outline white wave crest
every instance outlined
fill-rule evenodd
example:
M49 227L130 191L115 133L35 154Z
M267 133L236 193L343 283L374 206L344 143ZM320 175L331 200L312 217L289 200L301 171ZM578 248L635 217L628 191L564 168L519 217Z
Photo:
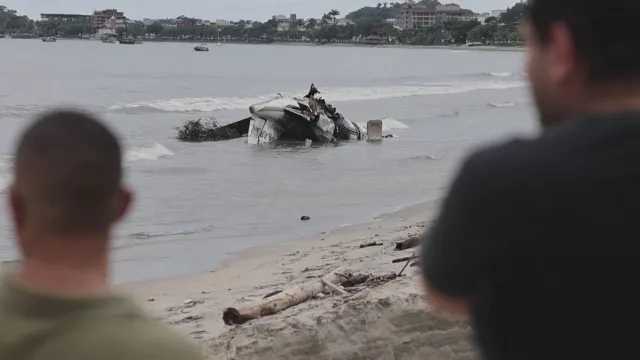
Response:
M498 108L508 108L515 107L516 105L514 102L508 101L504 103L488 103L488 106Z
M507 77L515 75L517 75L511 72L489 72L485 74L496 77Z
M362 87L323 88L322 95L328 102L360 101L420 96L456 94L480 90L497 90L514 88L526 86L526 82L518 81L484 81L480 82L429 83L413 86ZM253 104L274 98L276 94L271 95L263 95L252 97L223 97L215 98L211 97L171 99L123 104L111 106L110 110L123 110L144 108L167 112L208 112L220 110L244 110ZM300 92L282 93L283 97L302 96Z
M0 194L6 192L12 180L11 176L6 175L4 174L0 174Z
M11 166L12 168L12 163L13 157L9 155L0 156L0 194L4 193L12 182L13 176Z
M125 161L129 162L144 161L152 161L157 160L162 157L173 156L174 154L171 150L160 144L156 142L138 146L128 150L125 154Z

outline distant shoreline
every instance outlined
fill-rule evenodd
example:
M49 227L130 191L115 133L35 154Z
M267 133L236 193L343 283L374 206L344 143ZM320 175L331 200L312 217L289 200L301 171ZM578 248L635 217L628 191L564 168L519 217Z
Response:
M268 42L225 41L224 44L253 45L276 45L299 46L317 46L340 47L358 47L381 48L414 49L431 49L469 51L489 51L512 52L521 52L525 50L525 46L511 46L489 45L470 46L466 45L419 45L397 44L373 44L349 42L341 43L334 42L332 43L301 42L278 41ZM218 41L214 39L204 40L176 40L154 39L144 39L143 42L156 43L187 43L194 44L201 43L214 44ZM56 39L65 40L100 41L97 39L75 38L59 37ZM38 40L42 37L19 37L6 38L7 40L16 39L34 39Z

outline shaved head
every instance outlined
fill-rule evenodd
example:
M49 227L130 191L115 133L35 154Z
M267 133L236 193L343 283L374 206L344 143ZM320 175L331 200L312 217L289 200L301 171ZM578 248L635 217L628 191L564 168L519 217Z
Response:
M27 231L33 234L62 235L75 235L102 232L108 232L113 223L121 217L128 206L129 198L123 200L122 179L121 148L114 134L97 120L86 114L75 111L56 111L45 114L26 130L18 145L15 158L15 181L13 186L11 203L15 222L18 232Z

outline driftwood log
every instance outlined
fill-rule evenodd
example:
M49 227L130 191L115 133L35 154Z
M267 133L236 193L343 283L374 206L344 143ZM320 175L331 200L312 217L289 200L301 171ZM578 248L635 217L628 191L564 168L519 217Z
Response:
M400 251L401 250L405 250L413 248L418 246L421 242L421 238L419 236L415 236L401 242L396 243L396 250Z
M230 307L224 310L223 315L223 320L226 325L242 324L248 321L261 317L275 314L286 309L307 301L325 292L340 291L338 285L340 285L352 276L352 272L344 267L341 267L324 276L320 280L310 283L298 285L271 296L265 299L237 307Z

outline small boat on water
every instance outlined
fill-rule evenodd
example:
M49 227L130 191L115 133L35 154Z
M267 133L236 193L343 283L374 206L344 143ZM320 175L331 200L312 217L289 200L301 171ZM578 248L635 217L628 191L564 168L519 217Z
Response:
M126 44L130 45L137 44L142 44L142 41L132 37L127 37L129 38L122 38L118 39L118 42L121 44Z
M113 44L117 43L117 40L116 39L112 37L109 37L104 39L103 38L102 43L106 43Z
M208 52L209 50L209 48L203 44L201 44L199 45L194 47L194 50L200 52Z
M55 42L58 40L54 37L46 37L41 39L43 40L41 41L46 42Z

